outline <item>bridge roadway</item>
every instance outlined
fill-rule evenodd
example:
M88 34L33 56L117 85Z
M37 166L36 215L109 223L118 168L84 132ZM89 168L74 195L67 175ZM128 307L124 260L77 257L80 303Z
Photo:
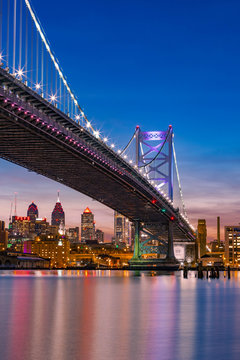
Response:
M87 195L92 198L121 213L133 221L138 220L144 223L146 228L153 223L162 229L162 239L167 239L166 225L173 216L174 239L194 241L194 233L188 224L175 208L162 196L157 192L153 186L132 167L111 149L101 140L96 138L85 129L20 81L10 74L4 69L0 67L0 157L65 185ZM162 209L167 209L163 214Z

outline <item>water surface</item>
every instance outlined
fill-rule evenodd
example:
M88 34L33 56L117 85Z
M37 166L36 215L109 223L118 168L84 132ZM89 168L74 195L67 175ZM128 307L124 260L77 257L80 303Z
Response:
M168 274L120 271L0 271L0 358L9 360L111 360L129 359L138 360L177 360L240 359L240 277L237 271L229 281L222 272L220 279L202 280L195 278L195 274L191 273L188 279L183 279L182 273Z

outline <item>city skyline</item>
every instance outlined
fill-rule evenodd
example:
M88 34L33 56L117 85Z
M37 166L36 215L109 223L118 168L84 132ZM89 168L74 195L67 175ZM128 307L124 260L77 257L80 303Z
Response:
M120 146L124 146L132 134L136 125L140 125L144 130L165 130L169 124L173 125L178 160L184 198L190 220L196 229L198 218L206 218L209 239L216 239L216 216L221 216L221 236L223 240L223 226L232 223L239 223L239 170L236 165L239 157L239 146L237 135L239 128L239 80L240 76L238 66L240 54L236 45L240 32L237 15L240 5L232 1L224 2L194 3L184 0L184 13L181 5L174 1L164 4L154 1L150 3L142 2L120 2L117 16L114 7L109 1L104 1L100 9L97 0L90 4L79 4L71 0L67 9L62 2L44 0L40 3L32 2L57 56L80 102L93 124ZM54 194L60 185L0 160L1 186L1 219L8 219L6 212L10 204L14 191L18 192L20 209L20 199L38 200L32 194L37 187L39 191L39 198L46 201L42 208L48 219L48 193ZM107 236L111 237L113 233L113 211L94 202L93 210ZM75 191L63 187L61 191L66 195L70 219L76 219L70 226L77 225L77 207ZM89 199L80 194L78 203L83 203L83 208L89 205ZM231 137L226 136L226 126L235 129ZM64 31L58 18L64 18L65 22ZM17 179L10 187L12 176ZM101 54L95 62L95 53ZM102 12L102 7L108 10ZM67 39L67 45L63 42Z
M32 201L37 205L39 213L39 217L45 217L51 222L51 214L56 202L58 195L60 189L60 199L65 213L66 223L66 228L80 226L81 222L81 215L86 208L90 207L95 216L96 224L96 228L100 228L105 234L105 241L111 241L114 234L114 211L102 204L84 195L46 178L32 172L30 173L26 170L17 166L18 170L18 178L12 179L7 184L9 190L13 186L18 186L18 180L21 184L21 192L16 191L17 195L17 216L26 216L28 207ZM221 217L221 240L224 240L224 226L235 223L239 223L237 217L235 221L230 218L228 222L224 222L224 216L220 215L221 208L218 213L216 210L216 215L212 213L212 227L208 221L208 217L203 215L208 212L203 213L202 217L196 218L196 224L199 218L206 218L207 234L207 239L210 241L217 239L217 216ZM12 216L14 212L14 201L15 193L9 193L9 195L0 195L1 203L5 205L0 208L0 215L2 220L8 223L9 215L11 207L11 203L13 203ZM39 194L36 194L34 187L30 188L29 187L33 180L37 183ZM4 185L2 178L1 167L0 169L0 180L1 190ZM15 165L8 163L13 173L17 167ZM39 177L44 181L36 182ZM9 207L9 213L5 212Z

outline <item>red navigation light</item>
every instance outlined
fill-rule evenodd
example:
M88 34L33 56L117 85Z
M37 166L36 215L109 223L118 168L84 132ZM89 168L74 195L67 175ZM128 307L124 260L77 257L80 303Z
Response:
M169 125L169 128L172 128L172 125Z
M154 197L151 202L153 203L151 204L156 204L157 202L157 201Z
M171 216L170 219L171 221L175 220L174 216Z
M139 125L138 126L137 124L136 129L139 129Z
M91 210L87 207L84 212L85 213L91 213Z

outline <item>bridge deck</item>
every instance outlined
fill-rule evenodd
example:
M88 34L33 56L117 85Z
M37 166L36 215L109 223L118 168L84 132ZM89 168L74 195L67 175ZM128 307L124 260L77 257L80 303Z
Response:
M174 216L174 236L178 239L194 239L193 232L187 223L179 214L144 178L119 156L110 149L103 143L52 105L4 70L0 68L0 156L5 159L27 168L70 187L95 199L125 215L132 221L137 219L145 223L155 223L160 227L168 222L171 216ZM160 212L162 208L166 209L165 213Z

